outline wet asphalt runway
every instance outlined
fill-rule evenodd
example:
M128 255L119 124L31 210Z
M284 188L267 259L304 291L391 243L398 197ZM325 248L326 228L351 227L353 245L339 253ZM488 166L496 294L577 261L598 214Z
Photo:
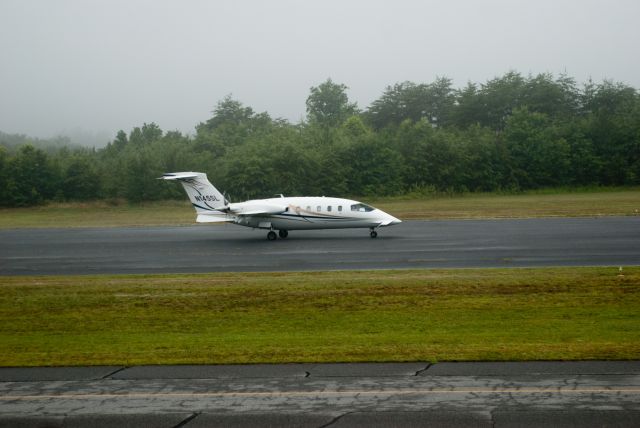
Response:
M507 427L571 426L578 427L640 427L640 361L596 362L465 363L311 364L228 366L173 366L54 368L0 368L0 426L99 427L115 426L194 427L231 426L386 427L390 426Z
M0 275L55 274L158 273L234 271L275 271L455 267L566 266L607 265L640 265L640 217L605 217L601 218L567 218L435 221L407 221L399 225L380 229L378 239L369 238L367 229L309 231L292 231L286 240L266 241L266 231L250 229L233 225L213 226L63 229L25 229L0 231Z

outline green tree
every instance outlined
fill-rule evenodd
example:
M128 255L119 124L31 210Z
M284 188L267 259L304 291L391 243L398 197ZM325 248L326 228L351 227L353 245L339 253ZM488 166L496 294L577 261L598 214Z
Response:
M9 185L9 157L6 149L2 146L0 146L0 206L7 206L11 205L11 199Z
M254 117L255 113L251 107L246 107L239 101L233 99L231 95L227 95L224 99L218 102L213 112L213 116L204 123L199 126L210 131L218 128L224 125L243 125L249 123Z
M388 86L381 97L373 101L367 110L365 114L368 121L375 129L379 130L389 126L398 125L406 120L417 121L422 119L426 115L426 111L420 103L423 93L424 85L416 85L414 82L406 82L398 83L392 86Z
M349 117L357 113L357 105L354 103L350 103L346 91L349 88L343 84L334 83L331 79L329 79L318 86L310 88L310 94L306 101L308 119L312 124L316 124L323 128L334 128L340 125Z
M89 157L79 154L75 154L64 171L63 186L62 190L66 199L81 200L88 200L95 199L99 196L100 186L100 178L93 163Z
M351 166L346 178L348 193L355 195L377 196L382 195L392 195L398 193L402 188L402 180L401 171L402 159L399 153L390 146L389 142L372 135L357 139L344 148L343 160Z
M461 172L462 157L457 137L452 132L442 129L434 129L428 121L424 120L416 123L405 120L396 136L397 144L404 160L404 179L407 186L411 188L433 187L441 191L461 190L464 181Z
M27 206L39 204L54 198L56 175L45 152L30 145L27 145L20 148L9 164L10 178L9 188L12 195L11 200L11 205L20 206Z
M159 140L163 136L163 132L158 125L153 122L149 124L144 123L141 129L142 140L143 139L145 143L151 143Z
M623 84L605 81L591 90L584 98L584 109L587 113L589 127L586 134L587 138L593 142L594 151L601 163L599 182L605 185L614 185L635 184L640 181L635 169L640 160L639 140L640 130L640 110L638 106L640 101L637 91L633 88Z
M554 79L550 73L544 73L527 79L523 90L522 99L519 105L526 106L529 110L546 114L549 118L567 118L574 114L578 109L578 101L579 95L574 80L563 74L559 79Z
M114 149L114 150L119 151L123 150L127 145L128 141L127 135L123 130L119 130L114 140L111 144Z
M452 121L455 126L461 129L474 125L486 125L485 108L483 99L476 83L469 82L463 89L457 91L456 96L456 100L457 104L452 111Z
M410 120L415 122L425 119L434 126L446 126L451 122L455 99L455 93L452 87L450 78L437 78L432 84L416 84L412 82L403 82L387 88L381 97L373 102L365 114L368 121L376 129L381 129L391 125L396 126L406 120Z
M568 177L569 184L574 185L591 185L599 183L602 175L603 164L601 159L597 156L594 144L588 135L591 126L592 117L589 116L585 117L574 117L568 120L561 121L556 124L557 132L560 137L567 141L570 153Z
M475 125L461 131L456 131L456 139L459 145L460 161L456 174L462 188L472 191L491 191L513 189L516 184L511 172L508 153L499 135L487 128Z
M123 162L124 170L124 174L119 175L124 184L124 195L128 201L135 202L162 199L166 191L167 186L163 186L157 178L164 172L159 159L152 148L142 148L138 150L128 152L125 157Z
M196 150L211 152L218 157L223 155L231 148L244 144L251 138L267 134L277 125L266 112L256 114L251 107L246 107L240 102L233 99L228 95L218 103L213 112L213 116L205 122L196 126Z
M484 117L481 124L497 130L502 130L511 114L514 109L523 105L526 86L526 81L520 74L514 71L510 71L504 75L493 79L482 85L480 93L480 97L484 110Z
M266 197L281 193L291 195L302 194L309 190L309 176L315 172L313 166L312 157L302 146L299 140L299 134L290 128L281 128L261 138L249 140L246 144L232 149L226 158L224 177L220 177L221 188L227 191L232 198L249 198Z
M435 81L428 86L427 100L428 116L429 121L434 125L442 127L450 125L452 121L453 110L455 105L455 92L452 86L452 80L445 77L438 77Z
M513 114L508 118L504 134L505 141L510 155L515 177L519 186L524 189L549 186L563 185L567 183L570 157L569 145L566 140L556 135L547 115L530 111L525 107L514 110Z
M342 128L343 133L347 136L352 139L356 139L365 137L371 134L371 130L366 126L360 116L351 116L343 123Z
M153 122L148 124L144 123L142 127L135 127L131 132L129 138L130 143L134 145L141 145L150 144L158 140L163 136L163 132L158 125Z

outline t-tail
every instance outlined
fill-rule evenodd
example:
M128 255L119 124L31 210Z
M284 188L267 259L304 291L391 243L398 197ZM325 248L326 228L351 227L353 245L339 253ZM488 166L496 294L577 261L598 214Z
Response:
M181 183L197 213L197 222L209 222L232 221L225 213L228 203L225 198L209 181L205 173L195 172L177 172L173 173L166 173L159 179L170 180L176 180Z

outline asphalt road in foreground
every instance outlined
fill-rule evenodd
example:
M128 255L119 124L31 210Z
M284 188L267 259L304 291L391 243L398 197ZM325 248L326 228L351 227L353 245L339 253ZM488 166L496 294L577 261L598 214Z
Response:
M164 273L231 271L272 271L462 267L640 265L640 217L604 217L600 218L562 218L440 221L406 221L399 225L381 229L377 239L371 239L366 229L306 231L292 231L286 240L266 241L266 232L232 225L212 226L117 228L21 229L0 231L0 275L49 274Z
M337 427L441 426L454 427L535 427L562 426L585 427L640 427L640 361L594 362L461 363L314 364L210 366L79 367L73 368L0 368L0 426L101 427L252 427L274 426Z

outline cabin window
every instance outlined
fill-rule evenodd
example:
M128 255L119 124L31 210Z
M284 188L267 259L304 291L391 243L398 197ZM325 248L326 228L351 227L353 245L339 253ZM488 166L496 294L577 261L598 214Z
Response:
M321 206L317 206L317 212L321 212Z
M342 206L338 206L338 212L342 212Z
M370 212L374 210L375 209L371 207L362 203L358 203L358 204L351 205L351 211L366 212Z
M331 212L332 210L332 206L328 206L327 209L328 212Z

